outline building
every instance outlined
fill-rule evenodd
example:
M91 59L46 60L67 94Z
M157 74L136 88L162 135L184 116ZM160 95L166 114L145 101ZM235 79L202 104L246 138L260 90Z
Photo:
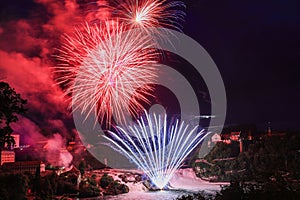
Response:
M278 137L282 139L283 138L286 136L286 132L275 131L273 130L272 129L269 121L268 126L267 132L266 136L269 137Z
M45 172L45 165L43 162L39 161L20 161L22 162L5 163L2 165L2 169L5 171L13 173L23 173L28 172L34 174L37 172Z
M15 162L15 153L14 151L4 150L2 152L1 150L0 156L0 160L2 166L4 163L11 163Z
M216 133L211 137L211 141L214 143L221 142L222 140L220 134Z
M4 147L7 149L12 149L21 147L20 146L20 135L16 133L12 133L10 136L14 138L15 144L11 144L9 145L6 143Z
M240 139L241 131L234 131L236 132L231 132L230 135L230 140L235 141L239 141Z
M20 146L20 135L16 133L11 134L12 137L14 137L15 144L11 147L13 148L19 148Z

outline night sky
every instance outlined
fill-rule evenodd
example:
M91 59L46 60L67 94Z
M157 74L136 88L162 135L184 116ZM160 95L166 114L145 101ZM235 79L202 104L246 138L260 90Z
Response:
M253 122L262 128L266 127L267 121L271 122L272 127L276 128L300 128L299 117L300 108L299 104L300 96L299 92L300 86L299 74L300 54L300 28L299 1L286 0L262 1L255 0L246 2L235 0L224 1L208 0L195 1L188 7L187 16L187 20L184 31L188 35L196 39L199 43L205 47L216 63L222 75L226 89L228 101L227 123L249 123Z
M186 0L187 4L186 13L186 20L183 24L183 32L197 41L205 48L217 65L223 78L227 95L227 113L226 124L254 123L261 129L266 129L268 121L275 129L300 129L299 117L300 109L300 81L299 77L300 53L300 17L299 13L300 7L299 1L285 0L262 1L256 0L248 1L234 0ZM71 115L67 109L67 104L63 98L61 89L56 86L53 80L53 75L49 69L53 64L51 57L52 51L58 45L56 39L63 33L70 29L72 22L78 20L76 12L79 8L70 0L65 5L63 1L47 0L15 0L15 1L0 1L0 80L8 82L18 92L28 100L29 112L25 117L21 117L19 125L14 125L18 131L29 132L38 131L42 128L51 126L56 131L62 133L73 131ZM102 15L106 14L102 11Z

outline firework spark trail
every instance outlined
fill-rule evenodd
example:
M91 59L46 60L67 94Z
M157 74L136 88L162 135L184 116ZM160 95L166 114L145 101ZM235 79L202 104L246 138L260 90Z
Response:
M167 29L158 31L154 31L157 29L148 29L151 28L168 28L176 30L181 32L182 28L181 23L183 22L186 15L183 9L185 9L185 3L179 0L125 0L121 1L117 0L114 0L118 6L118 10L116 14L119 19L126 24L128 29L134 29L136 28L141 29L152 38L155 45L157 49L161 49L158 40L164 41L169 43L173 43L167 38L171 32ZM162 59L164 56L164 52L160 51Z
M154 47L151 38L139 30L131 30L125 31L123 24L116 21L105 21L105 23L98 25L90 25L86 24L83 30L77 29L73 37L69 36L66 37L66 42L61 50L61 55L57 58L66 64L56 67L56 72L65 74L58 79L59 84L67 84L66 94L72 94L72 100L75 105L75 109L80 109L88 115L94 111L98 119L102 120L106 119L106 124L110 125L112 116L114 116L118 122L124 122L125 118L123 111L127 108L131 114L135 114L138 110L143 108L141 101L148 103L146 96L153 88L146 84L152 82L156 79L156 66L158 53L150 48ZM135 91L140 88L140 92Z
M158 0L125 0L124 3L119 3L119 12L117 12L119 18L132 28L143 28L145 29L151 27L159 27L172 28L180 31L181 27L180 22L184 21L185 13L178 8L185 8L185 4L180 1Z
M191 127L183 122L176 121L175 123L169 125L167 122L167 115L162 116L153 114L147 114L145 111L146 119L141 118L137 123L137 125L129 126L126 130L122 127L118 127L119 134L109 131L109 136L103 136L111 143L109 145L114 149L124 155L136 164L139 168L143 170L144 172L157 187L161 189L165 187L176 171L181 165L184 160L203 140L208 134L204 134L204 129L197 133L198 126Z
M157 75L157 64L160 52L153 50L153 47L159 47L148 31L149 27L156 28L163 27L181 30L180 22L184 19L185 13L178 9L186 6L181 1L159 0L125 0L120 5L116 17L111 16L107 19L96 20L104 23L85 24L76 28L73 35L64 35L64 42L56 58L62 62L54 71L58 74L57 83L66 88L66 95L72 94L72 102L70 106L74 109L78 109L88 117L92 113L96 115L95 123L99 120L107 125L111 125L111 118L116 119L117 124L126 124L126 118L123 111L129 111L133 116L143 109L142 102L150 103L147 98L153 89L148 83L154 83ZM109 132L111 137L103 136L112 143L114 150L121 152L134 162L143 170L157 187L162 188L167 184L188 154L196 148L206 135L202 131L198 133L198 125L191 128L183 122L177 121L172 125L167 124L166 115L162 117L155 115L151 116L146 113L146 119L139 120L137 125L130 126L126 129L118 127L119 133Z
M152 89L152 88L146 84L156 79L156 69L153 65L158 62L158 51L148 50L144 50L149 47L159 49L159 47L147 31L147 27L171 27L180 30L179 22L183 20L185 14L176 8L184 7L184 3L180 1L156 0L125 0L120 6L121 10L115 18L111 16L106 19L101 19L99 24L95 23L91 25L87 23L76 27L73 35L64 34L64 41L56 58L62 63L55 68L58 84L64 87L66 96L72 95L72 99L75 104L75 108L80 109L88 115L92 112L96 112L96 116L101 120L106 120L106 124L110 124L113 114L119 122L126 118L122 112L126 109L124 105L128 106L129 113L134 114L139 110L143 108L141 102L149 103L146 97ZM120 37L124 31L126 33L125 39ZM133 90L138 88L143 88L138 93ZM136 28L142 29L142 32L134 30ZM134 100L128 105L129 99ZM111 11L113 8L106 5Z

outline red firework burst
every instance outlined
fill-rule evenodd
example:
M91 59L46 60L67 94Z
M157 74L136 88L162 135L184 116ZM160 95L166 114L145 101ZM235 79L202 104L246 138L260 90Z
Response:
M102 120L106 118L106 124L109 125L113 116L118 122L125 122L124 110L128 110L132 114L136 114L139 110L143 108L141 101L147 102L146 96L152 88L146 84L153 83L156 78L156 67L154 66L157 62L157 52L153 50L153 42L149 36L141 31L133 30L129 30L125 31L123 24L116 21L105 21L105 23L96 25L85 25L77 29L72 36L65 36L65 40L60 51L60 56L56 57L64 63L56 68L56 72L63 75L57 79L59 83L67 86L66 94L72 94L73 108L86 112L87 116L94 112L98 119ZM140 93L135 92L139 88Z
M124 0L124 3L121 2L119 12L117 12L120 18L125 21L126 24L130 25L131 28L139 28L158 27L175 28L173 29L181 30L180 22L185 18L185 13L177 8L185 7L184 3L180 1L158 0Z
M143 108L142 103L144 102L148 103L147 97L152 89L149 83L154 83L157 75L156 65L158 58L158 52L152 49L158 46L146 29L152 27L169 27L180 30L179 22L184 19L184 13L176 8L185 6L181 1L157 0L125 0L119 7L116 18L96 20L91 20L104 22L97 24L95 23L91 25L87 23L76 27L72 35L65 34L62 45L56 58L62 63L54 69L57 74L57 82L65 88L65 93L72 96L72 103L69 104L74 109L79 109L89 115L94 112L98 120L100 120L110 126L112 116L120 123L125 121L124 111L128 111L133 115Z

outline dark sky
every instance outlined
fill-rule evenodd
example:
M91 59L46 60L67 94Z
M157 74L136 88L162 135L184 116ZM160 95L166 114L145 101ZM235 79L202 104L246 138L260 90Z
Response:
M300 105L300 80L299 76L300 56L300 28L299 1L294 0L270 0L266 1L256 0L249 1L233 0L186 0L187 4L186 15L186 20L183 24L183 32L196 40L207 50L220 70L226 89L228 105L226 124L254 123L264 130L269 120L274 128L295 128L300 129ZM2 76L7 78L18 91L22 93L23 86L18 84L11 78L6 76L12 76L14 72L3 65L11 62L3 62L14 56L25 61L32 61L34 66L38 61L32 58L37 54L41 61L45 52L42 45L51 46L46 38L52 35L45 36L45 27L56 28L63 31L59 24L60 20L65 27L67 17L56 17L64 14L64 10L59 8L59 2L55 6L52 0L37 0L40 4L35 3L31 0L18 0L13 1L0 1L0 48L2 52L2 64L0 70L5 72ZM25 34L26 44L16 42L20 34ZM24 95L28 98L40 93L31 91ZM65 113L53 114L51 116L58 119ZM51 89L46 91L40 88L44 95L51 93ZM44 24L48 25L41 28L35 24ZM38 67L47 64L39 62ZM57 8L57 12L48 8ZM55 90L55 96L61 93ZM30 117L34 122L39 120ZM21 24L21 29L15 28ZM48 105L54 104L52 100ZM50 81L51 77L45 77ZM33 73L29 71L27 75Z
M226 89L228 101L227 123L255 123L261 127L266 127L268 121L270 121L273 127L282 128L300 128L300 108L299 104L300 100L300 81L299 77L300 57L300 17L299 12L300 6L299 1L287 0L282 0L262 1L256 0L248 1L230 0L226 1L218 0L195 0L188 4L187 13L187 17L184 32L198 41L209 53L217 65L222 75Z

